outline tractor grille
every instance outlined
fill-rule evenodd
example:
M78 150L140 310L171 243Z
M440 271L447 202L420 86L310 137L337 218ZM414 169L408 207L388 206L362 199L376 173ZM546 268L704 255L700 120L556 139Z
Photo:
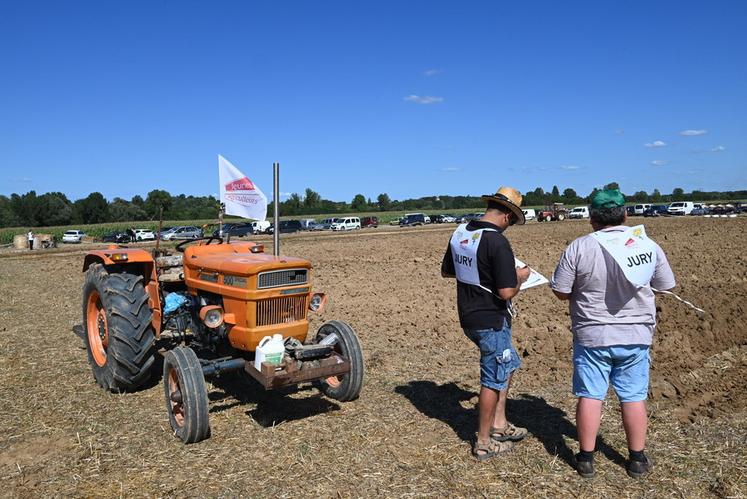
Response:
M307 295L282 297L263 300L257 302L257 307L256 326L263 326L289 323L306 319L307 301Z
M280 270L260 273L258 277L258 289L264 289L284 286L306 284L307 282L307 269L290 269L286 270Z

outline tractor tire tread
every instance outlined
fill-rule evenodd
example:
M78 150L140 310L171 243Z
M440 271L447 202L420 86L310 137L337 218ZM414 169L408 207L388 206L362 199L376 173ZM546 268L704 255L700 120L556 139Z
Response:
M152 311L147 307L148 295L143 285L143 276L128 273L121 267L114 269L110 272L99 262L90 266L87 272L84 287L84 296L94 288L99 292L107 317L109 339L106 364L100 367L91 360L90 351L89 356L97 382L104 388L113 392L134 391L141 387L151 378L153 366L155 362L155 333L152 323ZM84 325L87 324L85 317L85 298L84 301Z

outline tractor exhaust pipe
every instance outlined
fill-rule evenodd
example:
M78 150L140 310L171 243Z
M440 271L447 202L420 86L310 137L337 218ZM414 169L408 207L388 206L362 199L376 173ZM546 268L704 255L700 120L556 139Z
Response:
M273 165L273 228L274 226L273 235L273 256L280 256L280 244L279 221L279 163L275 162Z

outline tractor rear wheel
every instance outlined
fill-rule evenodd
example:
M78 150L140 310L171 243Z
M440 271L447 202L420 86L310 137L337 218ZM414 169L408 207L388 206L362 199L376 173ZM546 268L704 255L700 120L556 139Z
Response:
M134 391L141 387L150 379L152 366L155 360L155 336L152 324L152 312L148 304L148 295L144 288L141 276L123 272L109 273L101 263L94 263L87 269L83 290L83 324L88 356L97 384L112 392Z
M184 443L194 443L203 440L209 436L209 412L207 390L203 373L199 360L193 350L186 347L178 346L164 355L163 378L165 400L170 423L175 435Z
M338 340L335 346L335 351L350 362L351 368L349 373L339 376L333 376L318 382L318 387L326 396L339 401L350 401L358 398L363 384L364 364L361 344L354 330L345 322L332 320L325 323L317 331L316 342L333 333L337 335Z

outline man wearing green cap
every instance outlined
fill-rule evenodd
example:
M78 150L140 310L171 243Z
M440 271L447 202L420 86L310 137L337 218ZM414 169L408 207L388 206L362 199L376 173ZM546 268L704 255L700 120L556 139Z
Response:
M675 286L674 276L662 249L646 236L644 226L628 227L623 225L626 220L625 199L618 189L599 191L593 198L590 213L590 222L594 232L573 241L562 254L551 281L552 290L560 300L568 300L573 334L573 391L577 398L576 422L580 448L575 460L575 469L584 478L594 477L593 459L604 398L611 383L621 403L623 424L630 453L626 468L629 477L638 478L651 470L652 462L644 453L647 429L647 399L650 361L649 351L655 326L655 301L652 289L667 290Z

